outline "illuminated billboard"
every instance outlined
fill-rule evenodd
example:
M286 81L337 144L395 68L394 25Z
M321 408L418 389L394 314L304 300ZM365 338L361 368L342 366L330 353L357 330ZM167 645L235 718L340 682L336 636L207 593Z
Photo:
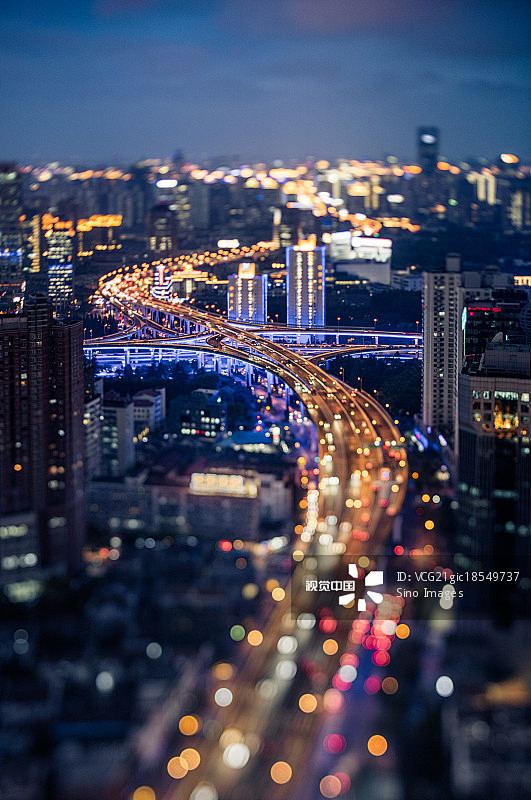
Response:
M190 491L195 494L242 496L252 498L256 497L258 493L258 484L256 480L250 477L239 475L232 475L212 473L192 473L190 481Z
M385 284L390 284L390 271L392 252L392 239L353 235L352 231L331 233L331 240L329 250L332 262L341 264L341 270L363 277L367 277L370 281Z

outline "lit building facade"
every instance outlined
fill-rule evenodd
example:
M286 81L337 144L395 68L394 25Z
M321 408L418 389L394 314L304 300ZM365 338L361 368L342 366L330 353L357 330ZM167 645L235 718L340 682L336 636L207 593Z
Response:
M237 275L230 275L228 281L227 304L227 314L229 321L243 321L261 324L265 323L267 318L267 275L255 275L255 263L240 263Z
M520 570L522 575L528 574L531 554L531 450L530 425L531 347L527 345L492 343L487 345L480 369L470 373L466 365L459 377L459 482L458 486L459 518L457 548L464 568L491 570ZM519 585L510 586L505 582L484 589L484 597L505 620L525 607L525 599Z
M47 259L48 285L48 294L53 303L55 308L63 308L74 300L74 272L77 247L76 242L76 227L73 219L61 219L50 214L44 214L42 218L42 227L44 234L44 247L43 256Z
M302 327L318 327L325 326L325 258L326 246L315 247L315 236L310 236L308 239L286 249L287 291L287 326Z
M460 256L450 255L446 261L446 272L423 273L423 356L422 397L422 421L425 428L433 428L445 435L448 440L453 440L454 433L457 397L456 392L459 363L459 352L458 321L460 324L460 304L459 289L461 285L460 264Z
M13 306L14 298L21 295L23 280L23 238L20 220L22 213L22 180L15 163L0 163L0 308L7 310Z

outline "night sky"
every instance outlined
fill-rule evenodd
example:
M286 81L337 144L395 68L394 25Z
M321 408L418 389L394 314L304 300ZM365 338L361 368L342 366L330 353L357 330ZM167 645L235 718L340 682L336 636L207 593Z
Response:
M415 127L425 124L441 127L441 155L456 161L474 155L492 158L504 151L531 158L531 48L531 3L527 0L362 0L138 0L60 0L28 2L2 3L0 94L3 114L0 129L0 160L38 161L125 162L147 157L165 157L180 148L188 158L236 156L244 160L318 157L380 158L390 153L409 160L415 158Z

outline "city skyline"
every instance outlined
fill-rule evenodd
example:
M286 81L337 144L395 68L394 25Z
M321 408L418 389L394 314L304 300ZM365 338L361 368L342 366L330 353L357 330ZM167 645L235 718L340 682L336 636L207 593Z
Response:
M441 129L441 155L455 161L475 155L494 159L501 152L514 152L525 160L531 156L529 136L529 58L526 36L529 8L518 0L501 7L456 1L437 8L411 0L397 7L386 0L378 0L368 9L359 3L335 0L327 5L326 16L314 0L269 3L267 8L234 0L182 4L153 0L85 2L72 7L57 0L42 7L27 3L5 10L2 40L3 106L7 111L0 140L4 158L19 160L123 161L169 155L179 147L188 159L234 155L244 160L350 156L378 158L390 153L402 158L415 157L415 127L434 124Z

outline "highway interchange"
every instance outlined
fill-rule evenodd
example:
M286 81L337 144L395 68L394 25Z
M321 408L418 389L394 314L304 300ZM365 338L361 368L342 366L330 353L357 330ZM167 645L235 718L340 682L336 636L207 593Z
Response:
M101 281L100 297L131 321L133 328L150 328L161 347L165 338L187 346L186 337L176 337L176 319L195 328L196 346L246 362L276 375L300 398L319 435L319 474L309 481L305 521L291 548L294 567L289 585L267 599L251 641L248 634L238 646L234 663L224 671L215 667L205 684L209 701L195 735L183 737L182 748L195 751L189 763L175 751L172 778L162 763L158 775L136 776L137 785L152 787L157 800L289 800L300 790L308 800L337 796L332 789L305 786L305 763L327 711L327 700L345 664L350 665L357 645L351 635L360 617L374 627L376 616L387 613L389 645L401 612L395 598L385 595L381 607L367 601L367 610L360 614L354 608L344 620L335 596L306 591L306 580L316 575L348 579L348 564L357 564L360 577L377 565L378 554L383 550L405 496L408 472L404 441L390 416L370 395L352 388L327 373L314 362L324 357L316 353L309 359L278 342L266 340L259 330L232 325L219 315L201 311L189 303L158 300L150 296L146 269L134 278L125 270ZM219 688L230 690L230 704L220 707L213 699ZM129 795L138 800L149 800L135 793L131 784Z

